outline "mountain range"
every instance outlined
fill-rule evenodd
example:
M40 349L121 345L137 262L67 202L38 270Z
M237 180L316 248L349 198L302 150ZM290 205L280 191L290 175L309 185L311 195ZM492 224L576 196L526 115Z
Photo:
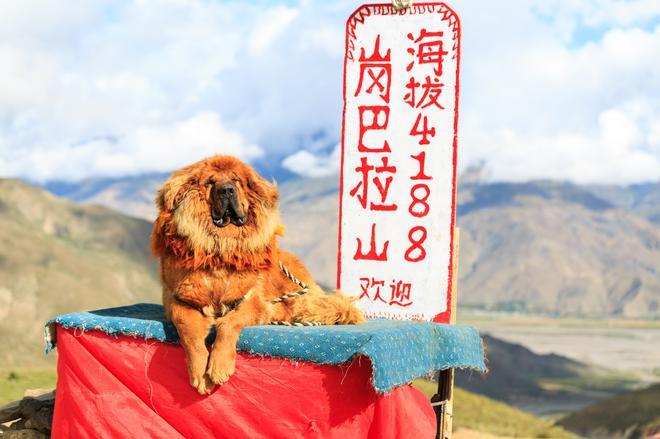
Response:
M566 182L538 181L519 183L486 183L468 174L459 183L458 194L457 223L460 228L459 287L459 305L488 310L583 316L660 317L660 183L625 186L582 186ZM288 179L280 186L282 218L288 230L282 244L302 257L322 284L331 286L335 283L336 267L338 207L338 176L316 179ZM153 194L166 175L150 175L110 180L89 180L68 186L50 184L47 188L77 202L101 204L126 214L152 220L154 215Z
M159 302L160 290L155 261L150 258L148 245L151 226L147 221L126 216L101 206L75 204L18 180L0 179L0 344L2 351L0 357L3 367L15 364L26 366L41 364L45 361L43 351L43 323L57 314L137 302Z

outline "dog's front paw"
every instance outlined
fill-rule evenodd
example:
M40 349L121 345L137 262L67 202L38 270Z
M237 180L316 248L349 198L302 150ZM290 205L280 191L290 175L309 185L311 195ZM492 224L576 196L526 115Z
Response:
M211 354L207 370L207 374L212 382L219 385L226 383L233 374L235 370L236 357L235 353L217 352L214 350Z
M213 383L206 374L196 375L190 375L189 380L190 384L197 390L200 395L207 395L211 393L214 387Z

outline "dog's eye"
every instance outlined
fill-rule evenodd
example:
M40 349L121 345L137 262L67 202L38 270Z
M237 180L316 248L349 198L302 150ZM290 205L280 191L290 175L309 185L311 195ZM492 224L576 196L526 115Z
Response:
M207 186L211 186L215 184L215 181L211 178L210 178L206 181L205 185Z

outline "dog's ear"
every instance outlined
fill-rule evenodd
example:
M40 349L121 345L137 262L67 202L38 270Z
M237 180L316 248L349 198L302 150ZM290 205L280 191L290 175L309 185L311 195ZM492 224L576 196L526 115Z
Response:
M268 208L272 208L276 206L279 200L279 193L276 182L274 181L270 183L258 174L256 171L252 170L247 178L247 185L251 192L255 194L257 199L263 202Z
M170 177L157 192L156 203L157 207L162 211L173 211L180 201L183 196L186 187L190 180L188 173L180 172L176 172L170 176Z

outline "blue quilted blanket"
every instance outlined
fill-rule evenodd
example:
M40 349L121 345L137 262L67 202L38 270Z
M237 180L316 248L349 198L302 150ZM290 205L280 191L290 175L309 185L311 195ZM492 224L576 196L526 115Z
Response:
M470 368L485 372L483 344L475 327L464 325L449 325L426 322L397 321L377 319L362 325L349 325L306 327L256 326L244 328L240 337L238 349L249 354L285 358L324 364L339 364L347 362L357 355L364 355L370 358L373 366L373 387L380 392L385 392L434 370L453 368ZM46 323L46 352L55 348L54 327L60 325L65 328L75 328L82 331L97 330L112 336L122 335L171 343L178 343L178 337L175 327L165 320L162 305L143 304L58 316Z

